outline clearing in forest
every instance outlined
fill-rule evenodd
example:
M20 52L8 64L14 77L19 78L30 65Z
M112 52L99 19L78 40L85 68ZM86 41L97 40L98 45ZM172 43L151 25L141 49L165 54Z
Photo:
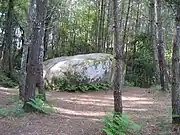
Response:
M84 93L78 93L56 92L47 92L47 98L50 103L59 111L51 115L42 115L33 113L10 120L6 118L0 118L0 135L98 135L102 126L102 124L100 120L100 116L104 116L105 112L109 112L113 111L113 92L109 90L107 93L103 91ZM170 97L168 93L157 92L153 92L148 89L136 88L123 88L123 109L130 119L143 126L141 133L143 135L156 135L161 132L163 135L168 134L168 130L166 126L171 117L169 112L170 104ZM5 89L1 88L0 93L0 107L6 106L3 101L4 100L14 94L17 94L16 90L10 89ZM165 119L167 121L161 121Z

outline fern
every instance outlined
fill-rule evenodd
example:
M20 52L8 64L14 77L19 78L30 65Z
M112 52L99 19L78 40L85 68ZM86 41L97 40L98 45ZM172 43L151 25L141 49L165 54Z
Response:
M52 107L46 103L41 99L39 98L34 98L36 99L31 98L27 103L26 101L26 104L32 106L30 107L35 108L31 110L35 110L41 113L48 114L52 113L54 111Z
M122 116L117 115L117 113L114 113L114 115L106 115L106 116L102 118L102 120L104 124L104 126L102 130L108 135L123 135L136 133L136 135L137 135L139 131L141 128L142 127L129 120L127 116L124 114L122 114Z

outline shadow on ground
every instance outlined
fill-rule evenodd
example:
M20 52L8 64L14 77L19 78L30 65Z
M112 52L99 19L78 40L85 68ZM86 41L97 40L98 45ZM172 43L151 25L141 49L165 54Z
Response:
M53 92L48 92L47 95L49 103L53 104L58 113L48 116L39 115L35 114L28 114L23 117L13 119L15 120L0 119L0 134L3 135L65 135L94 135L99 132L99 130L102 126L100 121L100 117L105 115L105 112L113 112L113 94L111 90L106 93L103 91L97 91L99 92L81 93ZM143 125L142 135L151 135L156 129L155 125L157 119L163 116L167 116L167 113L164 112L167 111L167 106L170 106L170 100L171 99L167 100L167 96L159 97L154 97L153 93L149 93L147 89L133 88L125 88L123 94L123 110L128 114L129 118L142 125ZM1 89L0 92L1 95L0 100L4 97L18 93L14 90Z

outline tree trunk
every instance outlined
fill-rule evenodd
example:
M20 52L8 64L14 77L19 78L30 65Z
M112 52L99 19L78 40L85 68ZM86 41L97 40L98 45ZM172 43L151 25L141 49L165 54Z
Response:
M107 16L106 25L105 40L105 46L104 44L105 52L108 53L109 53L110 41L110 36L111 34L109 30L110 26L110 19L112 18L110 18L112 14L112 12L111 14L112 10L111 6L112 8L111 4L111 0L108 0L107 5L108 3L107 8Z
M44 51L44 43L45 29L44 31L45 27L45 23L47 6L47 0L36 0L37 8L36 7L37 11L37 20L39 24L39 28L40 28L38 31L38 36L37 41L39 45L39 55L38 53L39 64L37 64L41 67L39 67L40 71L39 73L39 77L38 77L39 79L37 83L37 86L39 90L39 94L41 94L43 96L44 102L46 99L44 86L43 75L43 67Z
M104 30L103 26L104 22L103 23L104 19L104 14L103 14L105 9L104 8L104 2L106 1L102 0L101 1L101 7L99 19L99 25L98 38L98 52L102 52L103 40L103 28Z
M153 49L153 58L155 73L156 84L160 84L160 74L159 65L158 56L158 52L156 44L157 44L156 42L156 38L155 31L156 33L155 28L155 9L154 0L151 0L150 3L149 16L150 20L149 18L150 22L150 33L151 37L150 38L151 41L150 41L152 45Z
M113 7L114 25L115 31L114 36L115 42L114 40L115 57L115 67L114 84L114 108L115 112L119 113L121 116L122 112L122 87L123 83L122 76L123 71L122 66L123 66L122 59L123 52L122 49L122 44L120 42L120 32L119 28L118 11L118 0L113 0Z
M12 74L11 73L13 68L12 61L12 32L13 34L12 30L13 16L14 0L9 0L8 5L8 9L6 22L5 31L3 43L4 50L2 64L2 69L8 73Z
M96 13L95 11L96 15L97 19L96 17L96 24L97 22L96 27L94 35L95 33L95 40L97 51L98 52L100 50L98 42L99 38L99 31L100 25L99 27L100 23L100 18L99 20L100 16L100 4L101 4L100 0L97 0L96 3Z
M27 57L28 53L28 49L29 45L27 43L23 43L22 46L22 52L21 63L20 72L19 87L19 97L20 99L24 99L25 95L25 91L26 79L26 75L27 75L26 71ZM23 32L24 34L24 31Z
M126 39L127 34L126 36L127 30L127 29L129 17L130 10L131 0L128 1L128 6L127 11L125 23L124 32L122 41L122 45L123 47L122 48L124 52L125 43L127 38Z
M140 1L138 0L137 3L137 11L136 15L135 28L135 32L134 30L135 33L134 34L136 39L136 35L138 34L139 30L139 21L140 7ZM136 55L137 46L136 48L136 43L133 44L133 48L132 61L132 68L133 66L132 71L134 71L134 69L135 65L134 67Z
M48 57L46 53L48 50L49 37L50 31L49 25L50 25L51 18L49 17L48 16L45 20L45 28L44 41L44 59L46 59ZM49 15L48 13L47 16Z
M161 7L162 1L160 0L155 0L155 6L156 22L157 27L156 25L157 42L158 56L159 63L160 75L160 81L162 90L166 90L167 88L165 80L165 66L164 51L164 44L163 35L162 22Z
M28 50L29 52L28 48L29 50L31 40L32 28L33 24L33 20L35 16L35 10L34 3L35 5L35 0L31 0L27 14L27 26L25 26L24 31L23 29L25 38L24 40L25 40L23 44L22 45L22 51L21 64L20 71L19 88L19 95L20 99L24 99L25 97L26 80L27 74L26 70L27 68Z
M26 105L27 105L26 102L31 98L35 98L35 90L37 86L39 91L43 96L44 100L45 100L45 94L43 86L44 86L43 81L43 60L44 48L43 44L44 34L44 25L46 9L47 0L42 1L40 0L36 0L36 18L34 22L33 23L32 36L30 50L29 58L27 68L27 74L26 85L25 96L25 100L24 109L29 111Z
M123 0L121 1L121 5L120 12L121 10L120 17L120 28L122 31L121 27L122 28L123 17L125 12L124 7L125 9L125 0Z
M180 124L180 4L175 8L177 8L176 11L177 9L176 18L176 31L173 42L173 46L172 63L172 122L175 124Z

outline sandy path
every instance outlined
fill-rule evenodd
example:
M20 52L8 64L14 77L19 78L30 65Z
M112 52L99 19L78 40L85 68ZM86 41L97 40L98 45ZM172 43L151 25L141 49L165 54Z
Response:
M100 91L99 92L81 93L52 92L47 92L48 101L54 105L59 112L50 116L46 116L34 114L28 114L25 116L18 118L14 120L0 119L0 135L94 135L99 132L100 127L102 126L99 120L99 117L104 115L104 112L108 112L113 110L113 95L111 91L106 92ZM123 102L124 110L128 115L130 119L132 119L142 125L143 125L142 135L152 135L157 129L155 125L158 119L164 117L162 116L167 116L167 110L170 105L170 101L166 95L155 96L151 93L148 93L148 89L132 88L125 88L123 94ZM0 90L0 102L9 95L14 94L14 90ZM0 108L2 105L0 103Z

